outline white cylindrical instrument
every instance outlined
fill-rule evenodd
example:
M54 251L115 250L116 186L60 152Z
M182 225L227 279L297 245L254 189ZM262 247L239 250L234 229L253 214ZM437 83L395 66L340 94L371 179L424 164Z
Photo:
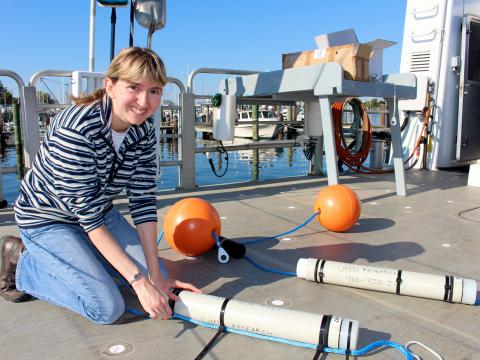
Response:
M318 100L316 101L304 101L304 111L305 129L304 133L309 136L322 136L323 132L322 127L321 115L320 106Z
M199 321L251 333L332 348L348 350L355 350L357 345L358 333L359 328L358 321L334 316L317 314L227 299L226 298L203 294L199 294L183 290L179 295L179 300L175 302L173 309L174 313Z
M213 120L213 135L214 139L219 140L226 141L230 141L234 139L235 121L237 114L236 99L236 95L222 95L220 107L217 112Z
M311 258L300 258L296 268L297 277L312 281L378 291L433 299L454 303L459 303L471 305L475 304L477 293L477 285L475 280L449 275L437 275L415 272L382 268Z

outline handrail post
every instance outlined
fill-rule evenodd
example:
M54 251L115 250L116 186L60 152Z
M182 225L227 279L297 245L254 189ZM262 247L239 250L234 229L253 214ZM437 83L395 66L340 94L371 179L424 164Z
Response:
M12 109L13 113L14 133L15 141L16 157L17 171L19 179L22 179L24 175L24 162L22 142L22 132L20 118L20 104L13 104Z
M25 167L29 169L32 168L36 154L40 146L37 105L36 92L36 88L33 86L24 86L21 91L24 100L23 107L23 112L24 116L22 129L23 137L24 159Z
M179 175L179 185L181 189L194 189L196 185L195 176L195 106L194 108L195 99L194 95L189 93L180 93L180 103L182 110L181 120L179 126L180 127L179 131L181 134L181 143L179 147L179 157L181 160Z

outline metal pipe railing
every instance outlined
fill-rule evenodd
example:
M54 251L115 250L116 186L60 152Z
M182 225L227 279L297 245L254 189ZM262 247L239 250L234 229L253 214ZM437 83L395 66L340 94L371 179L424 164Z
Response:
M170 82L178 86L180 90L180 93L185 93L186 91L184 84L178 79L172 77L168 77L168 82Z
M36 72L30 79L29 86L34 87L41 78L49 76L60 77L71 77L73 72L69 70L44 70ZM167 79L169 83L176 85L179 89L180 95L185 93L186 91L184 84L178 79L172 77L168 77ZM171 161L159 161L160 166L181 166L183 161L179 160ZM57 104L37 104L37 109L43 109L53 107L63 108L67 105ZM161 108L172 110L180 110L179 119L180 123L182 120L182 116L181 114L182 110L182 106L166 106ZM157 134L162 138L182 138L182 134L167 134L163 135Z
M276 121L270 120L266 121L262 120L256 121L244 121L236 120L235 122L235 126L240 125L250 125L254 124L263 125L274 125L278 124L285 125L293 124L304 125L304 121L303 120L299 121ZM196 122L196 125L201 125L212 126L214 122L211 121L207 122Z
M168 161L159 161L159 165L160 167L175 166L180 166L182 164L180 160L172 160Z
M36 86L37 81L41 79L43 77L49 76L62 77L71 77L73 72L74 71L64 70L43 70L38 72L37 72L32 75L29 82L29 86Z
M17 84L20 90L23 86L25 86L23 79L16 73L12 71L8 70L0 69L0 76L4 76L12 78Z
M259 71L243 70L228 69L214 68L200 68L193 71L189 74L187 86L187 93L193 94L193 81L195 76L201 73L210 74L216 74L239 75L249 75L261 73Z
M223 147L228 151L249 150L258 149L279 148L298 147L303 146L303 141L296 139L292 140L270 141L261 141L238 145L228 145L224 144ZM204 147L199 147L195 148L195 153L217 152L219 147L215 146L206 146Z

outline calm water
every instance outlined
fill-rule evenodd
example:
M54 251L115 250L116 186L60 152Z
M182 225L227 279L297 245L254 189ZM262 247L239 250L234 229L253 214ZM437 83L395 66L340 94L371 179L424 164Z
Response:
M200 186L241 182L253 180L281 179L288 177L306 175L309 169L309 163L306 159L301 149L281 148L277 149L258 149L258 166L254 166L253 150L229 152L229 166L226 175L220 178L213 175L209 163L205 154L196 154L196 183ZM157 184L159 190L173 189L178 186L178 167L163 167ZM3 174L3 186L4 198L11 203L17 196L20 183L16 174ZM167 143L162 143L162 160L177 160L176 149L177 145L174 141ZM14 166L16 162L15 147L8 147L6 159L0 159L1 166ZM213 153L214 164L218 165L218 155ZM225 166L224 160L222 166L216 173L222 174Z
M220 178L213 174L205 154L196 154L196 183L200 186L244 182L254 180L260 180L283 179L287 177L302 176L307 174L311 163L306 160L301 148L279 148L275 149L259 149L257 155L254 150L246 150L229 152L229 162L227 174ZM157 184L159 190L175 189L178 185L178 167L163 167ZM3 188L4 198L10 202L14 201L18 194L20 182L16 174L3 174ZM177 141L161 142L161 159L165 161L170 160L177 160ZM16 162L15 147L8 147L5 158L0 160L0 166L15 166ZM378 125L380 121L380 114L369 114L372 125ZM215 165L219 166L218 155L213 153L212 157ZM222 166L216 173L222 174L225 167L225 161L223 160ZM203 140L197 139L197 147L204 144Z

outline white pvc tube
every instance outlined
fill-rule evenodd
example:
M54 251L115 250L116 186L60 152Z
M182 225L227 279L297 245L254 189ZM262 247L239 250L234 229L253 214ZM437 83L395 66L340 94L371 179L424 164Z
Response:
M403 295L413 296L464 304L475 305L477 290L477 285L475 280L448 275L437 275L406 271L380 268L312 258L308 259L300 258L297 264L297 277L312 281L378 291Z
M348 350L356 350L358 334L358 321L334 316L317 314L233 300L228 300L224 312L224 326L234 329L267 336L332 348ZM175 303L173 311L177 314L199 321L220 326L220 314L225 298L209 295L193 293L185 290L179 293L179 300Z

